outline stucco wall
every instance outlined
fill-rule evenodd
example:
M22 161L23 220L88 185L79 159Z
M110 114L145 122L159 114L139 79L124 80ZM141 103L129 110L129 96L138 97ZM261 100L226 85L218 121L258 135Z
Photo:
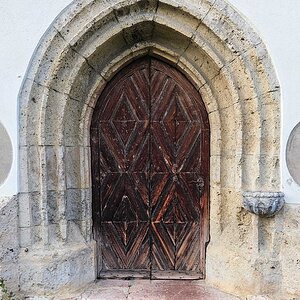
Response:
M39 40L57 15L72 1L68 0L55 0L51 1L41 0L28 0L24 1L18 0L12 0L8 1L0 1L1 36L0 51L0 86L1 90L0 99L0 121L6 129L12 141L14 152L14 160L9 177L0 188L0 196L8 196L17 194L18 190L17 161L18 130L17 115L17 99L21 84L32 54ZM0 146L2 140L0 138Z

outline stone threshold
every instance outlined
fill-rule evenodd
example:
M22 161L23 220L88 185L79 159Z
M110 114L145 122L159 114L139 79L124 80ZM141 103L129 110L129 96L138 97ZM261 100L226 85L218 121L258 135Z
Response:
M69 295L63 295L51 299L56 300L73 300L77 299L84 300L147 300L197 300L201 299L206 300L236 300L240 298L222 292L206 285L203 281L195 280L153 280L139 279L125 280L103 279L95 282L83 290L77 292L77 294Z

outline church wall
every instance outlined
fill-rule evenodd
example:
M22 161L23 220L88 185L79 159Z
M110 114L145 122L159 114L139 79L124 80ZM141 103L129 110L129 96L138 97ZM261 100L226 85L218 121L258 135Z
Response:
M288 299L300 295L300 275L299 239L300 205L294 204L300 202L298 187L287 172L285 165L285 145L290 131L297 122L300 114L295 86L299 76L291 76L289 72L300 70L300 64L297 60L292 46L284 49L276 42L278 31L270 31L271 25L278 21L280 11L286 17L280 28L280 37L288 39L290 27L297 21L287 15L295 1L286 1L291 7L286 4L282 10L279 5L274 8L274 1L266 1L255 14L253 10L253 1L249 7L246 1L232 1L257 27L269 49L281 84L283 115L282 119L283 129L281 164L283 177L282 186L288 203L280 213L271 219L260 218L247 212L242 208L240 188L236 184L240 179L238 174L221 179L226 183L221 191L216 188L212 189L214 199L219 199L218 193L222 192L222 201L212 207L211 222L220 222L212 227L212 239L208 248L207 267L207 283L233 293L246 296L256 294L270 294L281 299ZM2 203L0 222L0 227L5 228L4 235L0 239L4 241L1 256L1 276L8 280L8 284L13 290L19 282L25 291L33 288L30 284L33 277L35 282L42 285L52 279L52 284L49 288L54 290L59 286L67 286L82 280L76 269L86 275L85 280L92 281L95 276L93 271L94 261L94 253L93 242L86 244L84 240L76 240L82 234L78 228L85 227L78 223L73 211L67 212L70 218L67 224L60 224L60 230L66 226L69 239L73 239L77 242L65 251L72 251L72 264L65 263L71 258L65 253L56 252L42 253L34 250L26 251L26 240L21 240L22 250L19 256L23 263L18 271L24 274L19 278L15 270L18 251L18 227L21 223L22 231L21 236L26 239L27 222L35 222L36 236L41 235L38 220L17 219L17 198L13 196L6 199L5 195L14 195L21 191L27 194L26 184L34 188L38 177L29 177L30 184L23 182L18 188L17 179L17 157L18 153L17 124L17 107L17 95L30 58L39 39L55 17L69 1L57 0L43 3L43 7L36 8L42 1L32 1L24 7L20 6L10 18L5 15L8 25L6 35L6 57L11 57L10 52L20 53L16 62L5 59L0 60L1 70L8 69L7 77L2 76L0 84L3 88L4 109L0 111L0 120L9 133L14 148L14 159L10 175L0 188ZM45 152L52 162L60 157L56 153L66 153L67 168L79 169L76 163L71 162L79 155L71 151L76 151L71 139L66 148L45 147ZM89 190L84 182L77 183L78 176L68 177L66 184L69 189L67 197L81 199L75 192L81 193L84 189ZM228 152L222 170L211 174L212 180L217 188L220 174L226 174L226 162L229 169L232 164L232 158ZM22 200L21 211L34 208L34 193L31 193L32 202L26 202L26 194L18 196ZM40 274L30 273L29 267L36 261L45 261L45 265L36 266L35 270L41 269ZM25 11L24 24L17 30L12 26L11 21L17 22ZM47 175L52 180L49 184L51 193L51 186L62 184L55 182L57 174L51 174L51 165ZM24 153L21 151L20 164L25 165L36 175L34 165L28 165L28 161L21 161ZM246 176L251 182L251 177L256 171L256 166L248 167ZM212 163L218 163L219 155L213 148ZM221 252L224 256L223 266L215 264ZM267 179L272 177L272 161L270 167L264 174ZM281 62L283 56L294 58L293 63ZM271 8L273 13L263 18L262 12ZM295 34L292 44L299 45L300 38ZM55 238L55 234L51 235L51 231L58 230L54 227L49 228L50 238ZM222 88L222 76L219 83L216 79L214 84ZM20 5L20 1L10 1L10 5ZM194 54L192 50L185 55L190 58ZM73 135L72 122L67 127ZM26 47L16 47L17 41ZM254 122L248 124L249 128L258 124ZM57 273L57 281L53 281L53 275ZM17 249L12 255L8 249ZM281 184L274 182L274 189ZM227 141L234 146L235 140ZM35 238L31 231L29 239ZM214 118L213 107L210 119ZM230 113L224 104L224 111ZM257 5L262 5L261 1L257 0ZM223 206L219 212L215 208ZM31 147L33 152L39 148ZM237 276L243 280L236 281ZM224 248L224 240L228 247ZM34 136L33 130L29 135ZM231 135L225 132L226 137ZM52 274L49 278L49 269ZM9 10L6 6L4 12ZM39 292L38 287L33 287ZM76 114L76 106L73 113ZM86 151L83 147L80 151Z
M2 22L2 27L0 64L1 70L6 70L0 73L1 99L0 121L8 132L13 146L13 161L9 176L0 187L0 195L7 196L14 195L18 193L17 167L18 163L17 146L18 142L17 133L18 123L11 120L17 120L17 96L28 65L33 52L40 38L54 19L71 1L67 0L40 1L34 0L25 3L17 0L12 0L6 3L2 3L0 14ZM229 1L246 17L262 37L268 48L277 71L282 89L282 140L281 149L282 187L287 203L300 203L300 187L292 178L286 166L285 158L287 141L292 130L300 120L300 107L297 100L300 81L298 74L300 67L300 61L298 57L298 47L300 43L299 20L297 12L300 8L300 2L291 0L286 1L276 0L256 1L238 0Z

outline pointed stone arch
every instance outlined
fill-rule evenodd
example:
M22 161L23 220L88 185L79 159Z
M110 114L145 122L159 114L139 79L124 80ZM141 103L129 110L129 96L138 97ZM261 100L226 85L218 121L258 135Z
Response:
M258 35L230 4L223 0L180 1L176 0L108 0L83 0L72 2L54 21L42 38L33 56L19 95L20 149L20 182L19 207L20 245L29 250L20 256L20 266L22 271L21 286L22 290L43 292L45 287L56 290L66 285L75 286L92 281L95 277L93 241L92 237L89 127L92 113L99 95L106 84L118 70L136 58L146 55L156 56L167 61L183 72L189 78L201 95L208 111L211 129L211 203L210 226L211 240L207 254L207 281L231 292L254 290L257 280L251 267L251 251L247 245L251 244L255 224L249 215L243 211L241 195L244 190L278 190L280 186L279 161L280 133L280 90L276 74L264 43ZM230 265L238 256L240 262ZM48 285L49 277L52 284Z

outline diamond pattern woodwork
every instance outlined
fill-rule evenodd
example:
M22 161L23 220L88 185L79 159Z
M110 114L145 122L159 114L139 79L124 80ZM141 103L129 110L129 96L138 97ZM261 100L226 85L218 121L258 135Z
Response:
M99 249L99 277L113 271L130 271L132 276L137 272L148 272L148 276L156 278L173 272L197 274L197 278L203 277L205 242L203 238L208 223L209 131L207 114L200 96L183 75L169 66L155 59L145 58L126 67L110 82L97 102L91 127L91 139L93 174L94 230Z

